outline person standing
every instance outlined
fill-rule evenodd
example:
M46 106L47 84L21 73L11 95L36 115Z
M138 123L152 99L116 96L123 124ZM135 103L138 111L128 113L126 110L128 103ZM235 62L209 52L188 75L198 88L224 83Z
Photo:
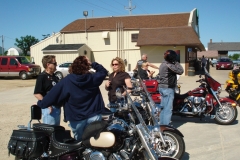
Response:
M160 68L156 66L147 61L147 54L143 54L141 58L142 59L138 61L136 66L134 70L138 70L138 75L142 69L142 64L145 63L146 63L146 65L156 69L158 69Z
M201 61L202 71L204 71L204 69L206 66L207 61L204 56L203 54Z
M176 60L176 52L172 50L167 50L164 54L164 61L161 63L159 71L159 90L161 97L161 102L160 107L162 110L160 114L160 125L169 125L169 124L171 120L173 104L174 97L174 93L175 87L177 83L177 74L179 75L183 74L184 71L182 66Z
M57 76L56 77L54 73L56 70L56 66L57 64L56 59L54 55L45 55L42 59L42 64L45 70L40 74L38 76L36 80L36 83L34 91L34 95L37 99L38 100L42 100L44 96L46 96L53 87L57 84L59 80ZM43 123L53 125L60 125L61 107L62 106L58 106L50 105L46 108L42 109L42 119Z
M116 96L116 90L118 87L121 91L123 97L124 96L126 95L126 90L125 92L124 87L127 87L127 92L130 93L132 89L132 87L131 78L129 74L125 72L125 67L124 62L121 58L117 57L113 59L112 58L111 65L113 71L109 76L109 80L107 80L105 84L105 88L108 92L108 96L109 102L110 104L114 104L119 101L118 100ZM117 112L115 108L111 108L109 109L113 112Z
M68 120L70 125L71 129L76 140L81 140L83 132L86 126L91 123L95 121L101 121L102 117L102 113L105 107L102 95L99 87L103 81L106 77L108 72L104 67L96 62L91 63L89 59L85 56L78 56L73 62L70 68L70 74L63 78L56 86L52 88L49 92L43 99L38 101L37 105L42 108L46 108L49 106L56 104L64 105L64 114L67 122ZM94 74L90 73L90 68L95 70Z

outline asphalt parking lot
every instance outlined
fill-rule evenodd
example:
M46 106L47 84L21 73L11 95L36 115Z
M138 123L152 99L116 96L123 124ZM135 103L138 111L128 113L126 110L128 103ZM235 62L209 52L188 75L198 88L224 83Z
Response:
M231 125L218 125L213 120L208 117L201 120L198 118L185 118L173 116L172 121L173 126L180 130L183 133L186 147L186 151L183 157L183 160L206 160L204 159L213 160L236 160L240 159L238 156L240 149L240 129L239 122L240 118L238 113L238 119ZM14 160L13 156L8 157L7 144L13 129L16 129L18 124L25 125L30 121L30 106L37 101L33 95L33 91L35 83L35 79L25 80L25 81L18 79L8 79L0 78L0 115L1 119L0 138L0 160ZM179 83L181 86L181 94L198 87L199 83L195 81L199 79L199 75L193 76L180 76ZM224 85L228 77L229 70L217 70L214 68L210 68L210 73L214 79L221 83L223 90L220 96L227 96L227 94L224 90ZM107 93L104 88L104 82L100 88L106 105L108 102L107 97ZM60 123L67 129L69 129L66 123L62 122Z

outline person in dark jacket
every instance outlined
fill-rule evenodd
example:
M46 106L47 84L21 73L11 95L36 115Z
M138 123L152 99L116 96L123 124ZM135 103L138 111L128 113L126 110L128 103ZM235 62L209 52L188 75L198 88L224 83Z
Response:
M101 114L105 107L103 99L99 87L107 75L107 70L101 65L96 62L91 63L86 56L79 56L74 60L72 66L71 64L69 71L71 73L64 78L54 87L49 92L43 99L38 101L37 105L42 108L46 108L51 105L56 104L64 104L64 110L65 120L68 121L73 133L76 140L81 140L83 132L86 126L91 122L101 120L102 118ZM89 72L90 67L97 71L93 74Z
M165 60L161 63L159 71L159 91L161 95L161 102L160 106L162 109L161 113L160 114L160 125L169 125L169 124L171 120L173 104L174 96L174 89L177 83L177 74L179 75L183 74L184 71L182 66L176 61L177 53L171 50L167 50L164 54L164 58Z

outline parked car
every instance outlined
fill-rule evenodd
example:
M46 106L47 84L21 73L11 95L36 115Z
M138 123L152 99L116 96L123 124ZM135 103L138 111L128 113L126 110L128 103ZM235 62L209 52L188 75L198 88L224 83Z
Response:
M214 59L210 61L210 65L214 66L213 67L217 64L218 60L216 59Z
M238 60L233 60L234 65L239 66L240 64L240 59L236 59Z
M31 77L35 77L39 75L41 72L41 67L38 65L31 63L30 62L26 57L22 56L1 56L0 59L0 76L3 77L14 77L18 76L23 80L27 79Z
M217 63L216 66L217 71L219 69L233 69L234 65L232 60L228 58L220 58Z
M59 79L61 79L67 76L67 74L69 74L68 70L70 65L74 62L65 62L63 63L62 63L58 65L57 65L56 69L55 74Z
M56 68L55 75L60 79L64 78L65 77L69 74L69 70L68 72L69 66L74 62L66 62L59 64ZM96 71L95 70L91 68L89 71L91 73L95 73Z

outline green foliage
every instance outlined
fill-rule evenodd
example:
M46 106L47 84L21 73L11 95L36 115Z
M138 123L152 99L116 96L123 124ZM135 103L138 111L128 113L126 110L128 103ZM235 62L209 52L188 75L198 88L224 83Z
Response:
M46 38L50 37L50 34L45 34L47 35L41 35L43 36L42 40L46 39Z
M240 55L239 53L234 53L233 55L229 55L229 58L234 59L232 60L236 60L239 59Z
M28 35L24 37L20 37L20 39L16 38L15 41L16 39L16 43L13 45L15 45L21 49L22 49L23 53L23 55L24 55L26 56L28 51L30 51L30 47L35 44L39 42L39 40L32 36Z

